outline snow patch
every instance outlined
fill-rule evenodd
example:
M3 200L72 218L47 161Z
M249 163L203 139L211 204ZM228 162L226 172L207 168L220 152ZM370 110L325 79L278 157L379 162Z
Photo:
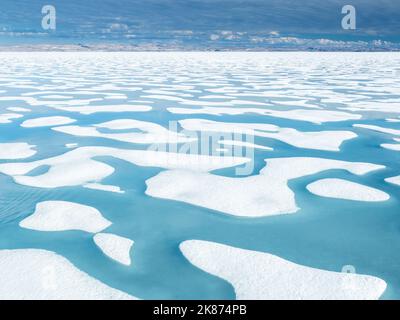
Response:
M99 248L108 256L112 259L120 263L128 266L131 265L130 251L134 243L132 240L119 236L113 234L105 233L99 233L94 236L94 241Z
M33 214L21 221L19 225L23 228L41 231L56 231L79 230L94 233L100 232L110 226L111 222L104 218L98 210L92 207L75 203L63 201L46 201L46 202L37 203L35 211Z

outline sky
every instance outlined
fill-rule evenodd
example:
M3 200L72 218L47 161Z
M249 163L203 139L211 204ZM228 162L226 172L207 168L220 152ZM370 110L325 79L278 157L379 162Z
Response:
M155 45L169 47L182 47L204 49L267 48L307 49L323 48L365 50L373 48L395 49L400 47L400 0L235 0L71 0L0 0L0 46L19 44L78 44L84 46L91 46L101 44L116 44L126 46L136 46ZM56 30L46 30L42 29L42 9L43 5L53 5L56 10ZM353 5L356 10L356 30L343 30L341 23L344 16L341 11L344 5Z

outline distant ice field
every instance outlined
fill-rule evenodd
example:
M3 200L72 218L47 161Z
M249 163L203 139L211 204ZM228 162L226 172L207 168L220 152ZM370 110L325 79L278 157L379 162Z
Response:
M400 299L400 72L400 53L265 53L191 52L147 53L0 53L0 274L6 275L0 298L67 299L80 298L117 299ZM84 288L88 293L83 295L75 288Z

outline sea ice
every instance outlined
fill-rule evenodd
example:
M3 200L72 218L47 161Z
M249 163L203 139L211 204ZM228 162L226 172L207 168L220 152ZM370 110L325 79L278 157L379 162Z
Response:
M400 119L396 118L389 118L385 120L388 122L396 123L400 122Z
M60 116L54 116L50 117L44 117L26 120L20 125L25 128L44 127L51 126L55 126L69 124L77 121L73 119L68 117Z
M0 124L12 123L12 119L16 119L24 117L22 116L24 115L13 113L8 113L4 114L0 114Z
M146 194L154 197L180 201L237 216L246 217L258 217L294 213L299 210L295 201L295 195L288 185L288 181L305 176L312 175L326 170L339 169L346 170L357 175L362 175L372 171L385 168L384 166L367 163L348 162L321 158L284 158L266 159L267 164L265 168L261 170L259 175L242 178L235 178L220 176L208 173L195 172L179 170L164 171L146 181L147 186Z
M249 148L264 150L268 151L272 151L274 149L272 148L260 145L255 144L250 142L241 141L229 140L219 140L218 143L225 146L235 146ZM229 150L225 149L223 149L227 151Z
M94 236L94 241L96 244L103 252L105 254L114 260L120 263L128 266L131 265L130 251L134 243L132 240L117 235L106 233L99 233Z
M91 159L95 157L108 156L124 160L138 166L157 167L168 169L179 169L206 172L245 164L251 161L250 158L225 156L225 157L202 155L143 150L130 150L102 147L81 147L55 157L32 162L20 163L10 163L0 164L0 172L12 176L16 183L35 187L46 188L54 188L66 186L71 186L84 185L90 183L98 183L104 178L111 175L114 171L113 167L100 161ZM30 171L42 166L50 166L49 170L42 174L34 176L27 175Z
M66 99L58 100L40 100L36 98L27 96L21 96L14 96L0 97L0 101L23 101L31 106L47 106L52 107L57 109L58 107L63 108L61 107L66 105L70 106L82 106L90 104L90 103L103 100L102 98L84 99L78 99L64 100Z
M56 94L52 95L41 95L41 98L43 99L47 99L64 100L68 100L73 99L73 96L59 95Z
M86 273L78 269L69 261L65 258L53 252L44 250L34 249L22 249L18 250L0 250L0 299L3 300L110 300L116 300L137 299L137 298L116 289L112 288L93 278Z
M393 135L400 135L400 130L392 129L378 126L374 125L356 124L354 124L353 127L361 128L364 129L368 129L370 130Z
M381 147L389 150L400 151L400 144L381 144Z
M374 276L328 271L309 267L297 264L268 253L246 250L211 242L195 240L189 240L180 244L180 248L185 257L195 266L211 274L230 282L234 288L237 300L372 300L379 299L388 285L382 280Z
M379 101L373 100L375 101L360 101L358 102L354 101L350 103L349 104L346 108L342 108L344 109L352 111L374 112L391 113L399 113L400 111L400 103L396 102L394 103L387 100Z
M400 176L394 176L396 177L386 178L385 180L386 182L391 183L397 185L399 185L400 187Z
M307 186L307 189L312 193L319 196L326 197L349 200L374 202L385 201L391 197L386 193L377 189L373 188L349 181L341 179L322 179L312 183Z
M285 106L298 107L316 109L321 109L323 108L309 103L308 100L296 100L294 101L270 101L273 103L277 105Z
M31 110L27 108L19 107L11 107L7 108L8 111L15 112L31 112Z
M325 122L335 122L361 119L361 115L341 111L329 110L320 110L298 109L283 111L267 109L255 108L231 107L213 107L191 108L182 108L170 107L166 109L171 113L178 114L198 114L221 115L240 115L248 113L252 113L257 114L286 119L310 122L318 124L321 124Z
M36 152L33 148L37 147L36 146L27 144L28 143L0 143L0 160L5 159L9 160L18 159L22 159L30 157L36 154Z
M24 228L41 231L57 231L80 230L92 233L96 233L105 229L111 225L111 222L104 218L100 212L95 208L80 204L63 201L46 201L37 204L34 213L21 221L19 225Z
M107 185L96 183L87 183L89 184L85 184L83 187L90 189L97 190L105 191L117 193L126 193L120 189L121 188L117 186Z
M86 115L90 115L96 113L110 113L119 112L117 113L124 112L146 112L152 110L152 107L148 106L138 105L105 105L95 106L89 105L91 106L76 106L68 107L58 106L54 106L54 108L59 110L71 112L77 112Z
M77 143L69 143L65 144L65 147L69 149L72 149L77 147L80 145Z
M182 127L187 130L209 132L224 132L250 135L268 138L275 139L296 147L302 148L331 151L339 151L340 147L343 142L357 137L357 135L350 131L326 131L304 132L289 128L281 128L277 126L269 124L245 123L220 122L202 119L188 119L184 120L180 120L179 123Z
M76 136L95 137L103 138L132 143L142 144L161 143L180 143L193 142L197 140L196 138L192 138L169 130L155 123L135 120L131 119L120 119L95 125L94 127L68 126L56 127L52 130ZM124 130L131 129L140 130L140 132L118 133L120 132L112 133L102 133L96 128L106 128L112 130Z

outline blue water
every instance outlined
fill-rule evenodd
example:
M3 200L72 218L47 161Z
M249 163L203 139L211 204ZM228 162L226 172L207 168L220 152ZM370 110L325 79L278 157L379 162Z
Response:
M340 153L296 148L276 140L256 137L255 143L275 148L273 152L255 150L255 175L264 167L266 158L307 156L382 164L388 168L363 176L356 176L341 170L332 170L290 181L290 188L295 191L297 205L302 209L295 214L253 219L237 217L175 201L152 198L144 194L146 180L158 174L163 169L141 167L110 157L96 158L116 168L116 172L101 183L120 186L125 194L110 193L77 187L66 187L50 189L33 188L14 183L11 177L0 174L0 249L39 248L53 251L67 258L77 267L110 286L144 299L235 299L233 287L225 281L197 269L184 258L178 247L181 242L190 239L208 240L237 247L271 253L302 265L339 272L344 265L354 265L357 273L377 276L389 283L383 299L400 299L400 187L383 182L385 178L400 175L400 153L380 148L380 143L392 143L392 136L363 129L352 128L352 123L364 123L400 129L400 124L386 122L382 116L359 120L323 124L323 130L354 130L360 137L343 143ZM140 113L113 113L86 115L61 111L46 107L33 107L21 101L12 102L0 101L0 111L11 106L27 107L35 110L9 124L0 124L0 142L25 142L37 146L38 153L26 161L46 158L66 153L65 144L76 142L81 146L108 146L127 149L147 149L146 145L118 142L101 138L75 137L53 131L50 127L25 129L20 127L21 121L42 116L60 115L74 117L79 125L89 125L111 120L129 118L158 123L167 127L168 121L191 118L190 115L176 115L166 112L165 107L181 105L174 102L154 100L152 111ZM92 234L77 231L59 232L40 232L19 228L18 222L33 213L36 203L47 200L64 200L96 207L112 224L106 231L134 240L135 244L131 254L133 265L129 267L123 266L105 256L94 243ZM376 203L338 200L318 197L305 190L308 183L328 177L342 178L377 188L386 192L392 197L389 201ZM249 114L238 116L220 116L196 115L192 117L229 122L268 123L305 131L320 131L322 126L305 122ZM34 91L30 89L5 87L8 96ZM120 90L132 100L141 100L142 91ZM216 174L234 177L234 167L215 171ZM42 166L29 174L36 175L46 172L47 168ZM118 104L127 102L113 100L103 102ZM0 163L20 161L0 160ZM88 98L78 95L74 98ZM194 93L195 98L202 94Z

